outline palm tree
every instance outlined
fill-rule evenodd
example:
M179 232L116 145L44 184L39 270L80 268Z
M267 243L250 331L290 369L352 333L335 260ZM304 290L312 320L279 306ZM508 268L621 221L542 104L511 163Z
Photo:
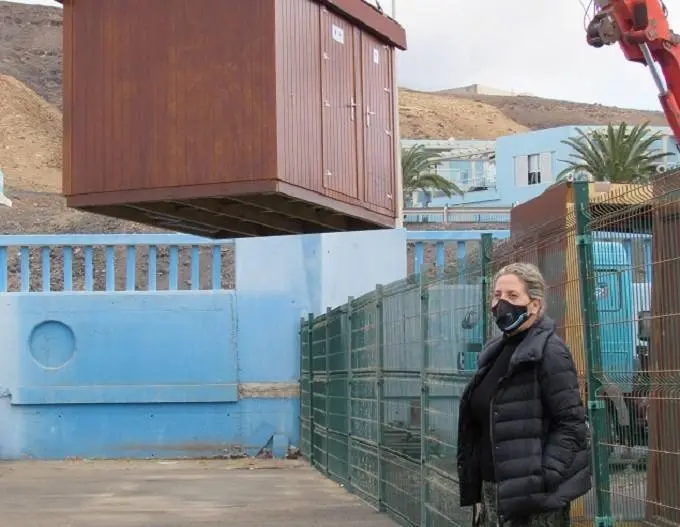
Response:
M577 128L577 136L562 141L562 143L570 146L573 151L570 160L561 160L569 165L557 175L556 181L564 181L567 177L584 174L594 181L600 182L605 181L612 183L647 183L657 171L658 162L671 154L652 147L654 143L664 137L660 132L652 133L647 123L629 128L625 122L616 126L609 124L606 130L595 130L587 132Z
M425 150L424 145L415 145L407 149L402 149L401 161L403 184L404 200L408 202L413 192L419 190L425 191L430 190L442 191L448 198L454 194L463 195L463 191L454 183L450 181L435 171L436 162L431 154Z

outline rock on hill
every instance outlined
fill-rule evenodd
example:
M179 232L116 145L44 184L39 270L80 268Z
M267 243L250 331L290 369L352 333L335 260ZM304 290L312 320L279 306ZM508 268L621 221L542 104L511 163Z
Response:
M61 106L62 74L62 10L58 8L14 3L0 1L0 74L5 74L19 79L49 102L59 107Z
M0 167L6 175L6 192L13 201L12 209L0 207L0 233L31 232L134 232L145 229L137 225L79 212L66 208L61 194L62 142L62 116L60 110L48 102L13 77L0 75Z
M400 115L400 133L402 137L418 139L423 138L446 139L453 137L460 139L483 139L492 140L499 136L528 131L527 127L512 119L496 107L481 101L423 92L401 89L399 93Z
M647 122L656 126L666 126L667 122L661 111L647 111L604 106L599 104L589 104L549 99L531 96L507 96L464 94L456 94L454 97L460 100L473 101L493 106L509 118L531 129L539 129L570 125L605 125L611 123L627 122L633 124L640 124ZM446 90L435 93L447 97L451 97Z

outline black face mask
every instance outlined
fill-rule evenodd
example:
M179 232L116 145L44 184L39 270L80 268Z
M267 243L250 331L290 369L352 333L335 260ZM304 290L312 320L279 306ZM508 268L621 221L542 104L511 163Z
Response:
M492 312L495 318L498 328L506 334L511 333L519 328L522 324L528 320L530 316L528 312L527 305L516 305L506 301L507 300L499 300L497 304L492 308Z

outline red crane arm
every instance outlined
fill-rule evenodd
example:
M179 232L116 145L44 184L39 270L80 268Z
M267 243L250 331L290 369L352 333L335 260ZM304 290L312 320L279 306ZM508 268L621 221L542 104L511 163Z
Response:
M587 31L587 40L590 45L597 47L618 43L627 60L648 65L659 91L659 98L667 120L676 138L676 142L680 145L680 108L677 103L680 99L680 37L670 29L666 8L662 0L595 0L599 8L589 25ZM659 74L656 64L660 67L663 78Z

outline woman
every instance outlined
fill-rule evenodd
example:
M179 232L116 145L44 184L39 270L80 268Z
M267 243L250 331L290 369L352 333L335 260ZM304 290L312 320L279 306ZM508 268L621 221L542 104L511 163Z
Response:
M461 506L474 506L474 524L485 527L512 526L561 527L570 525L570 502L591 489L591 473L584 406L581 400L575 366L567 346L555 332L554 322L544 315L545 282L537 266L516 262L501 269L494 278L491 308L497 325L503 334L487 343L479 358L479 368L461 398L458 437L458 465Z

